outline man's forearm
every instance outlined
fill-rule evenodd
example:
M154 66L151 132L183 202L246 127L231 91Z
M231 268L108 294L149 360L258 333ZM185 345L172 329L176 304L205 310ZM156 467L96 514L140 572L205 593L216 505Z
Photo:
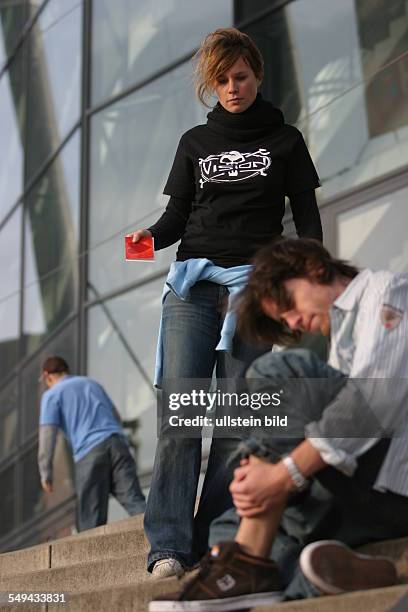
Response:
M290 454L293 460L304 477L308 478L328 465L323 460L320 454L311 444L308 440L305 440L297 446Z
M41 481L44 482L52 482L53 478L53 460L57 435L57 427L53 425L42 425L39 429L38 463Z

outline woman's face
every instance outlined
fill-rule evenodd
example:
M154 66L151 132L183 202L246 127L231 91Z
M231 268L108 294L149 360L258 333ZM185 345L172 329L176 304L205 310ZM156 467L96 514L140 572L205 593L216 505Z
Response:
M228 111L232 113L240 113L245 111L254 101L256 97L258 86L260 83L256 77L252 69L242 56L231 66L231 68L218 78L214 85L214 90L221 105Z

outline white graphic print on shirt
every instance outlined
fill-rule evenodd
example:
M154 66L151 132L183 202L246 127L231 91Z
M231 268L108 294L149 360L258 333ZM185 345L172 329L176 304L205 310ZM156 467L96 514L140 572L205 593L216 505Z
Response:
M266 176L266 170L270 167L271 163L270 152L265 149L261 148L252 153L241 153L237 151L232 151L226 152L216 155L210 155L205 158L199 158L199 162L201 174L200 185L202 189L205 182L230 182L241 181L259 175Z

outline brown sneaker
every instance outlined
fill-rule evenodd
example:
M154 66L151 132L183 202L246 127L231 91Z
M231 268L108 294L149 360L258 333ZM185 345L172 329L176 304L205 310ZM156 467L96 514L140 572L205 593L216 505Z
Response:
M348 591L361 590L391 586L397 584L397 573L393 561L384 557L362 555L355 552L341 542L326 540L328 541L320 541L310 544L304 548L300 556L300 567L304 576L324 594L336 594Z
M193 578L177 593L172 593L158 597L149 604L149 612L184 611L233 611L244 610L259 605L264 605L278 602L281 598L281 581L276 564L270 560L248 554L235 541L218 543L202 560L198 574Z

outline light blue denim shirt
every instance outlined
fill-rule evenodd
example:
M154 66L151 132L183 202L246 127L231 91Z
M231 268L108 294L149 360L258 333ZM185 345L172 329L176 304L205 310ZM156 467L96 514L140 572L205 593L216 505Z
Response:
M229 292L227 313L224 320L219 341L216 350L221 351L231 351L232 341L235 332L236 322L236 317L231 308L234 297L246 285L252 265L244 265L227 268L214 265L209 259L201 258L173 262L166 279L162 297L162 304L167 294L171 291L182 300L187 300L192 286L199 281L208 281L226 286ZM159 388L161 387L163 368L163 352L162 321L161 319L158 339L154 385Z

